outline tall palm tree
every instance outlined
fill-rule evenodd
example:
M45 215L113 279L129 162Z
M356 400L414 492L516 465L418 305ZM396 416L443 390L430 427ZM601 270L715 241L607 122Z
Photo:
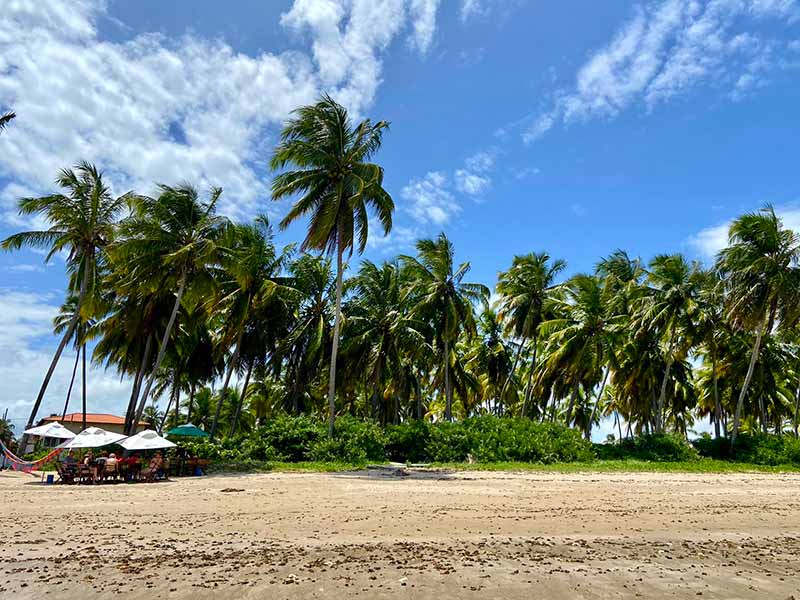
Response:
M736 404L731 442L735 444L740 424L742 407L746 398L762 343L762 338L770 336L777 320L785 327L791 327L796 320L800 301L797 292L800 287L800 270L797 265L800 258L800 235L784 227L772 206L767 206L758 212L746 214L734 220L729 229L729 246L720 252L717 259L717 268L726 280L726 312L734 327L756 333L748 367Z
M418 257L404 256L400 257L409 279L408 293L414 305L414 314L419 318L429 319L437 341L441 345L444 370L444 381L446 401L445 418L452 421L452 388L450 378L451 352L453 345L463 330L472 336L476 331L474 303L486 304L490 293L488 288L481 284L463 282L470 269L470 263L465 262L454 268L454 247L443 232L435 239L424 239L416 242Z
M383 402L386 389L390 387L388 379L392 379L397 386L402 387L400 381L407 375L407 363L426 348L427 344L423 331L424 324L412 315L405 296L403 272L396 262L379 265L364 260L357 276L352 281L355 298L350 307L343 345L343 354L352 358L373 392L372 403L374 416L380 413L382 423L389 420L389 411ZM390 416L396 418L396 412Z
M128 432L133 432L141 416L165 355L183 297L190 285L194 294L207 293L213 284L208 268L218 260L218 240L228 221L215 214L216 204L222 192L219 188L212 189L209 201L201 201L196 190L188 185L173 187L161 185L158 198L137 197L133 205L133 213L120 224L121 239L113 248L113 257L116 268L123 270L120 287L122 293L130 295L143 295L165 289L173 290L175 296L171 313L163 332L154 364L133 419L127 426Z
M336 365L340 327L344 252L352 253L356 244L359 254L365 249L368 237L368 209L373 209L386 235L391 230L394 202L383 186L383 168L369 161L381 146L383 134L389 124L384 121L373 123L366 119L354 127L345 108L326 95L316 104L298 109L281 133L281 140L270 163L273 170L283 169L290 165L297 168L277 175L272 186L273 199L277 200L297 194L301 195L281 223L282 229L306 214L311 217L302 250L311 249L337 255L337 277L334 327L328 391L329 435L332 436L335 417L335 393Z
M532 357L521 416L525 416L531 393L531 379L536 367L538 336L538 328L545 318L545 305L559 275L566 267L566 262L559 259L553 261L547 253L543 252L514 257L511 269L498 275L497 292L500 296L498 317L507 324L507 333L520 340L513 366L512 373L516 372L519 360L526 343L531 340ZM504 383L500 396L504 397L511 378Z
M666 344L665 356L666 361L656 408L655 421L656 432L662 432L664 425L664 410L670 373L678 351L685 355L688 351L687 343L690 342L691 320L696 308L702 280L701 269L698 263L688 263L681 254L657 255L651 262L647 277L649 288L641 300L636 317L639 328L658 331Z
M113 239L118 218L132 196L128 194L115 198L103 181L102 173L92 164L84 162L72 169L63 169L56 180L64 193L35 198L25 198L19 201L19 214L26 216L40 216L49 223L48 229L21 232L6 238L0 245L4 250L15 250L26 247L47 249L46 262L59 253L66 253L66 264L69 275L68 294L77 298L75 311L66 328L43 381L27 422L26 429L33 425L53 373L66 345L73 336L80 320L88 318L95 312L93 305L101 272L107 260L106 251Z
M247 329L258 325L253 323L254 304L261 305L271 302L276 295L291 291L286 287L287 279L281 275L294 248L293 244L278 254L272 241L272 234L267 217L259 217L254 225L236 225L229 227L222 241L221 260L224 281L220 284L222 300L216 303L215 309L225 314L222 330L222 345L227 349L233 347L234 351L227 370L220 397L225 398L233 371L239 369L243 338ZM216 411L210 434L212 439L215 435L222 406L220 401Z
M0 133L4 130L17 115L12 111L10 111L0 116Z

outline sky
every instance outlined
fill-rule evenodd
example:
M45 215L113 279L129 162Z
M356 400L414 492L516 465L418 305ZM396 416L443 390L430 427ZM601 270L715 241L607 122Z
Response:
M385 166L385 185L396 203L395 226L387 238L373 227L366 257L376 261L413 251L414 240L446 232L456 246L457 260L471 262L470 278L493 287L498 271L508 268L514 255L543 250L569 263L568 274L591 270L598 260L619 247L646 260L661 252L678 252L709 264L726 239L727 223L738 214L772 203L790 227L800 230L800 188L797 146L800 112L800 0L655 0L648 2L505 0L248 0L225 4L208 0L47 0L13 0L4 4L0 21L0 110L14 109L19 116L0 137L0 237L45 224L18 216L15 203L22 197L52 193L58 170L86 159L99 165L115 192L153 192L155 184L188 181L200 188L223 187L222 212L240 221L262 212L278 220L289 204L270 201L268 159L281 125L293 109L329 92L358 118L387 119L392 125L375 160ZM64 262L58 256L46 265L42 253L24 251L0 255L0 411L7 409L17 428L23 425L55 347L51 321L64 297ZM89 374L89 411L123 412L131 383L95 367ZM40 414L61 412L75 354L67 350L54 376ZM278 234L279 244L300 240L303 224Z

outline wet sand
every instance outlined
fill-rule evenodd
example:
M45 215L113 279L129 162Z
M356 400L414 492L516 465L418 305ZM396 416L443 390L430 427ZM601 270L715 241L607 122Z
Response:
M402 478L372 472L341 474L278 474L205 477L139 485L43 486L31 475L2 472L0 480L0 598L158 598L199 600L209 598L505 598L768 598L800 600L800 474L692 474L424 473Z

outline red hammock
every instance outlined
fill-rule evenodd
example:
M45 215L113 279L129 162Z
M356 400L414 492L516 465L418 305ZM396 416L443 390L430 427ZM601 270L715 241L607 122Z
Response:
M57 448L45 456L35 461L26 461L18 457L11 452L0 439L0 448L6 458L11 464L11 468L15 471L20 471L29 473L50 462L58 456L63 450L63 448Z

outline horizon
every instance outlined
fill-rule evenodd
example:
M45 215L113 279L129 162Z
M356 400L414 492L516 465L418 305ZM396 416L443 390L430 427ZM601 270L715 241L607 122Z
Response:
M472 263L470 279L494 287L497 272L508 268L514 255L542 251L568 262L566 276L593 269L595 262L620 247L647 262L654 254L679 252L708 264L725 241L729 220L771 202L788 227L800 231L800 206L794 150L800 123L796 108L800 99L800 5L795 1L695 3L687 0L665 0L636 5L591 7L592 18L572 18L585 4L575 0L554 7L516 0L503 4L489 0L346 2L300 0L260 5L248 2L228 11L212 2L138 3L57 0L44 6L22 1L0 25L3 67L0 71L0 110L14 109L18 117L0 137L0 236L4 237L30 224L15 214L19 197L51 192L58 170L88 159L105 171L115 191L150 192L155 184L188 181L203 189L216 184L225 188L219 212L244 221L263 211L276 223L290 203L269 201L268 157L288 112L328 91L358 116L392 122L376 160L386 169L386 186L396 202L394 229L385 240L374 228L365 257L376 261L413 251L414 241L445 231L456 246L456 260ZM46 266L40 253L0 253L4 284L0 288L0 348L9 358L0 368L11 419L20 429L57 341L50 324L64 296L64 264L58 256ZM95 366L88 379L91 412L123 413L130 383ZM60 413L74 354L64 353L39 414ZM276 235L278 245L302 239L302 224Z

